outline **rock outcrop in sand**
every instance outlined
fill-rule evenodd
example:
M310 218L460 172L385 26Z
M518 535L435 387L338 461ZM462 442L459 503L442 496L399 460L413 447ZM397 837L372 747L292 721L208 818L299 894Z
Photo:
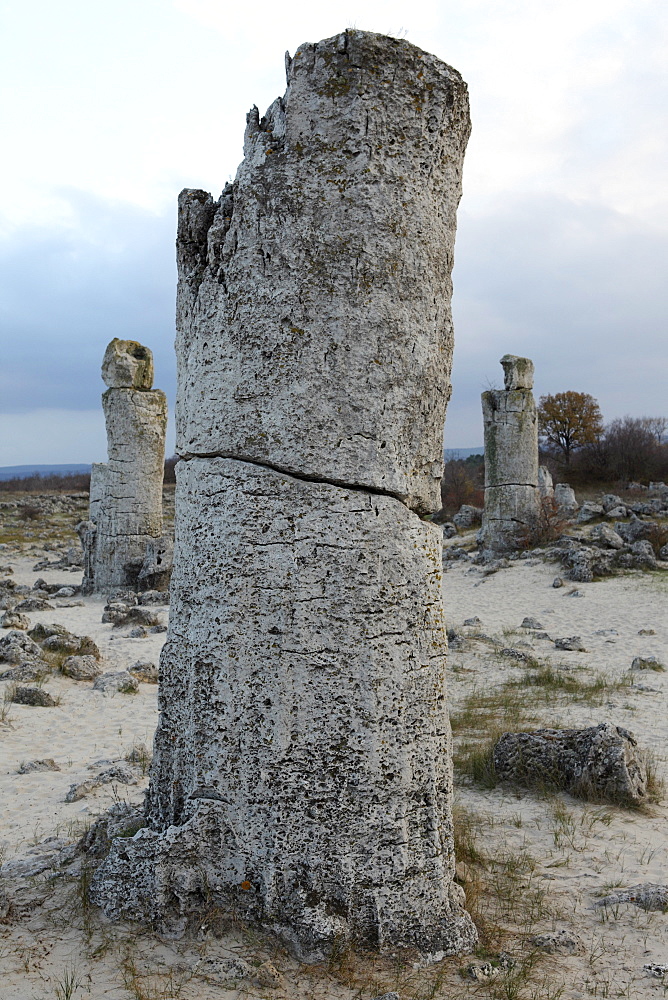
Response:
M648 802L647 758L633 735L624 728L606 723L585 729L543 729L530 732L504 733L494 747L494 764L497 776L502 780L513 782L521 785L563 789L587 799L637 805Z
M102 397L108 441L109 462L93 464L91 476L89 520L77 525L84 552L84 568L83 593L106 592L118 587L147 588L165 584L169 573L169 560L165 557L162 574L155 578L155 551L168 551L172 545L163 539L162 493L167 406L164 392L152 388L153 364L151 351L137 342L114 339L107 347L102 366L102 378L109 387Z
M480 538L483 550L502 553L517 548L519 540L536 525L541 493L538 488L538 439L536 406L532 391L534 368L531 360L506 354L500 362L504 370L504 390L487 390L482 395L485 459L485 499L483 521Z
M217 203L204 191L184 191L179 200L178 393L176 536L171 623L161 662L160 709L147 811L148 826L131 840L116 841L94 881L93 896L111 917L131 916L177 935L199 924L214 906L271 927L305 960L319 960L336 942L449 954L468 948L477 938L454 877L451 748L444 679L446 642L441 593L441 531L418 515L437 510L452 344L450 302L455 222L469 122L466 88L458 72L406 42L355 30L300 49L287 62L288 91L260 118L255 108L248 116L244 163Z

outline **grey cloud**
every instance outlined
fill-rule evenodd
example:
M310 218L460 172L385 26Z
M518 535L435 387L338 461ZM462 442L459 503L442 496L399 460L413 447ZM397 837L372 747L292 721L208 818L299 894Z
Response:
M0 394L3 412L22 412L44 407L86 410L98 407L101 392L100 365L105 346L115 336L140 340L153 349L156 361L156 382L173 396L174 376L173 344L175 279L174 250L175 210L158 217L129 204L105 201L80 191L70 190L58 192L70 205L74 221L68 225L23 228L0 240L0 319L5 345L0 381Z
M453 381L452 422L459 421L459 408L467 412L487 381L500 380L499 357L506 352L530 356L535 362L537 393L573 390L590 392L599 399L607 420L623 413L665 413L666 329L668 290L663 276L668 262L668 236L603 206L574 202L545 194L513 200L479 218L461 213L456 250L454 313L456 342Z

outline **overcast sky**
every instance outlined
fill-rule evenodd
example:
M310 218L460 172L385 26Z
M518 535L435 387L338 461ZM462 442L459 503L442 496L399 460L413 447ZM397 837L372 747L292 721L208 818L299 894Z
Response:
M360 0L335 3L197 0L0 0L0 177L0 465L99 461L106 459L99 370L105 346L112 337L138 339L154 349L157 385L174 397L175 208L178 191L187 185L219 193L241 161L245 114L254 103L264 110L285 88L283 52L354 27L402 36L458 68L469 85L473 131L466 158L456 249L454 390L446 427L446 448L481 445L480 391L501 381L500 357L506 352L528 355L536 362L536 394L573 389L597 396L605 418L667 414L668 186L668 7L663 0Z

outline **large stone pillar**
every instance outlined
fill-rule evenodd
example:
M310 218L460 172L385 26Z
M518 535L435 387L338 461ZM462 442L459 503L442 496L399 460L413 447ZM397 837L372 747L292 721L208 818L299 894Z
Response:
M176 541L170 628L161 663L160 714L147 806L148 827L129 841L117 842L95 880L94 897L110 915L153 921L164 932L178 934L201 923L212 909L243 915L277 931L304 960L320 959L336 941L449 954L469 948L477 936L454 878L451 743L445 688L446 641L441 592L441 531L418 515L439 509L443 428L452 352L450 301L455 222L469 122L466 88L456 70L403 41L356 30L301 48L287 62L288 89L261 120L254 109L248 117L244 161L217 203L203 191L184 191L179 201L178 375Z
M516 549L528 532L536 526L540 503L540 493L538 487L538 438L536 406L532 390L534 370L531 360L506 354L500 362L504 370L504 390L488 390L482 394L482 402L484 426L485 498L481 540L482 549L499 553Z
M107 346L102 367L102 378L109 387L102 397L107 433L108 463L94 463L91 474L89 520L79 525L78 529L84 550L84 577L82 589L84 593L103 592L116 588L136 587L148 546L163 535L162 494L167 406L165 394L160 390L152 389L153 363L151 351L137 342L115 339Z

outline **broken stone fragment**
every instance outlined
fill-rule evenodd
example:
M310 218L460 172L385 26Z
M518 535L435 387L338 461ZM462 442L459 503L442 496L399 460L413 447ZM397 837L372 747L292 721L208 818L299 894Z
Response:
M22 630L11 630L0 636L0 661L18 664L31 660L41 660L41 648Z
M634 735L621 727L604 723L587 729L545 729L532 732L503 734L494 747L494 765L498 779L529 787L550 787L565 790L591 801L608 801L638 806L648 800L646 755L639 747Z
M11 694L10 700L16 704L37 707L55 707L57 703L49 693L41 688L26 687L18 686Z
M102 365L102 379L109 388L120 388L144 390L151 390L153 382L153 358L150 350L137 342L115 338L109 344L106 349Z
M132 694L137 692L139 688L138 680L127 671L117 671L104 673L97 677L93 686L93 690L99 691L104 694L123 693Z
M75 680L87 681L97 679L102 673L102 669L94 656L90 655L71 655L63 663L61 669L63 674Z
M0 622L2 628L13 629L24 631L30 630L30 620L28 616L19 612L9 610L4 613Z

